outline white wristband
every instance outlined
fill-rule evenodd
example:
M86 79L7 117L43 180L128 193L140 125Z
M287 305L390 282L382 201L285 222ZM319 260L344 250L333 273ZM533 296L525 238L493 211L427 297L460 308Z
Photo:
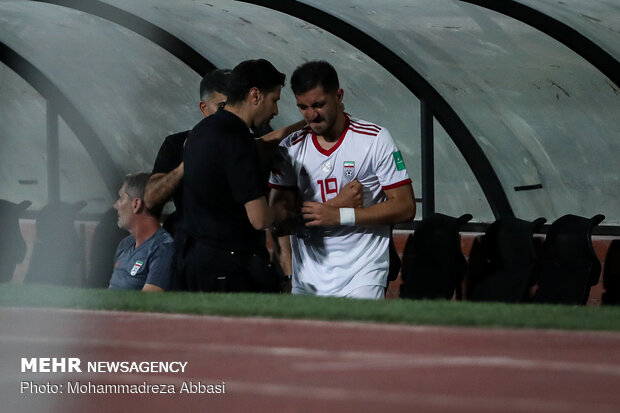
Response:
M340 225L352 226L355 225L355 212L354 208L341 208L339 209L340 217Z

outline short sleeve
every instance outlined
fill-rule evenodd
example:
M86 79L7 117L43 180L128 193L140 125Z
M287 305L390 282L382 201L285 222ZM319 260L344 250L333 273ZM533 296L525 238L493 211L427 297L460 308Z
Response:
M189 132L183 132L177 134L168 136L162 144L158 152L152 171L153 174L158 173L168 173L180 165L182 161L183 144Z
M172 264L174 252L174 244L171 242L165 242L156 246L149 259L149 263L148 274L145 283L155 285L165 290L170 288L172 269Z
M376 173L383 190L388 190L403 185L411 183L411 180L408 175L401 152L397 148L388 130L383 128L377 137L376 148L374 152L376 169Z
M264 182L261 186L259 175L260 170L256 145L253 139L247 139L244 138L230 139L227 146L227 151L228 159L225 168L229 186L234 200L237 202L244 204L265 195Z

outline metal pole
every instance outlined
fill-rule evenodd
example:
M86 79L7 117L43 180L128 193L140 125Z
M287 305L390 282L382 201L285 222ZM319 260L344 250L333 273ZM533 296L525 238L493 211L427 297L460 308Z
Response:
M432 110L425 100L420 100L421 120L421 146L422 168L422 219L427 218L435 212L435 198L434 175L434 140L433 117Z
M60 201L60 189L59 144L58 121L58 114L51 103L47 101L46 113L47 121L47 176L48 202Z

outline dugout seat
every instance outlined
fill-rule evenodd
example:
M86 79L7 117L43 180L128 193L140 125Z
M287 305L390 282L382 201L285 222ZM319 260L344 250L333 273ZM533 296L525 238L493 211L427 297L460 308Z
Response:
M603 273L603 284L605 291L601 296L602 304L615 305L620 304L620 239L614 239L610 244L606 255Z
M119 242L129 234L126 230L119 228L117 224L118 214L114 208L111 208L104 213L94 230L90 253L88 276L86 286L92 288L108 288L113 270L115 253Z
M19 216L32 204L31 201L24 201L19 204L16 204L7 200L0 200L0 282L8 282L12 280L16 265L24 260L27 247L19 226Z
M457 290L457 297L460 297L460 287L467 265L461 247L459 229L471 219L472 215L466 214L457 218L438 213L436 213L422 220L413 234L409 235L404 249L402 263L402 277L403 283L400 288L400 297L404 298L421 299L425 298L432 299L451 299Z
M36 237L29 267L24 280L25 283L50 284L68 286L81 286L82 274L78 274L76 266L82 258L83 246L75 228L75 217L78 211L86 206L86 201L81 201L71 204L59 201L50 203L40 210L35 223Z
M597 284L600 276L601 265L594 251L591 238L592 229L606 218L601 214L588 218L569 214L559 218L551 225L544 242L540 268L538 275L538 288L534 297L534 302L545 303L572 304L585 304L589 297L591 286Z
M473 301L519 302L529 299L528 291L535 283L537 263L533 234L546 222L546 218L538 218L532 222L512 217L505 217L497 220L489 226L479 243L470 255L467 277L467 298Z

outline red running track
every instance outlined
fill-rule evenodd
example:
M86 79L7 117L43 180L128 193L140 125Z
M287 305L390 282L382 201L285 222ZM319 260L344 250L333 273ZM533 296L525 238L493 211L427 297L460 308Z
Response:
M0 308L0 412L241 412L245 413L294 412L620 412L620 333L606 333L404 326L354 323L302 321L47 309ZM95 361L187 361L185 373L118 373L86 372L87 363ZM174 387L176 394L68 394L67 382L84 384L168 384ZM21 357L76 357L81 359L82 373L21 373ZM197 394L179 393L183 382L206 385L225 383L226 394ZM27 390L21 394L21 382L62 385L63 394L32 394Z

